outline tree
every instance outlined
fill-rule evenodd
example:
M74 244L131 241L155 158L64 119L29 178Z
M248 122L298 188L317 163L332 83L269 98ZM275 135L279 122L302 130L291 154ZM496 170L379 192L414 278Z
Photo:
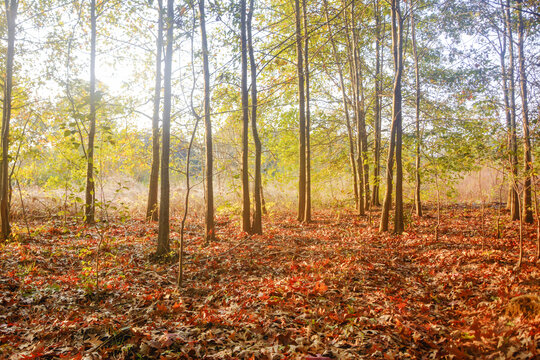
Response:
M420 121L420 102L421 90L419 69L416 36L416 30L414 14L414 6L416 5L411 4L410 9L410 17L411 31L412 45L415 73L415 133L416 137L415 158L415 207L416 215L420 217L422 216L421 187L420 164L421 144Z
M305 196L305 208L303 222L307 223L311 222L311 202L312 204L311 195L311 157L310 134L311 123L310 104L310 82L309 59L309 43L308 28L307 5L307 0L302 0L302 1L304 36L304 58L305 90L305 121L306 125L305 136L306 159L305 160L305 175L306 179L305 188L306 195Z
M394 150L396 157L396 201L394 221L394 232L399 234L403 232L404 228L403 215L403 192L402 187L403 175L401 154L402 150L402 103L401 80L403 69L403 46L402 42L403 32L403 20L400 5L400 0L391 0L392 26L392 47L394 67L393 101L392 112L392 121L386 175L386 189L379 231L388 231L389 214L391 205L393 178Z
M355 119L357 136L356 140L356 166L358 182L358 199L357 208L360 216L365 215L365 199L364 192L365 184L364 167L362 163L363 156L362 153L363 148L362 145L361 122L365 121L364 112L364 103L361 98L360 87L359 66L359 55L357 51L355 24L354 25L355 15L355 1L351 1L350 6L350 19L345 13L345 21L350 80L352 89L352 103Z
M3 112L1 132L2 162L0 172L1 176L0 181L0 209L2 240L7 240L11 234L10 217L10 185L9 162L9 148L10 126L12 106L13 74L15 46L15 39L17 12L19 4L19 0L5 0L5 4L7 27L7 38L6 71L4 86Z
M167 14L166 23L167 27L166 38L165 67L164 65L164 87L163 120L161 166L161 183L159 219L158 241L157 245L156 256L162 256L170 252L169 237L169 226L170 184L169 179L170 147L171 98L172 98L171 89L172 67L173 44L174 38L174 0L167 0Z
M524 173L525 179L524 183L522 213L524 223L533 223L532 198L532 159L529 120L527 77L525 62L524 45L524 37L523 4L523 0L518 0L518 5L517 9L518 17L518 54L519 62L520 84L522 103L523 129L524 163Z
M247 18L247 37L251 76L251 122L253 138L255 145L255 163L254 186L254 192L253 196L254 206L254 212L251 227L252 234L262 234L262 183L261 166L262 146L257 127L257 70L253 48L252 21L254 10L254 0L250 0L250 6Z
M328 1L324 0L324 7L326 24L328 28L328 33L332 48L333 57L338 69L339 81L343 105L348 138L349 152L349 158L353 179L354 194L356 207L358 208L359 203L358 194L358 176L356 166L355 152L352 128L351 124L344 78L343 71L336 44L330 22L328 7Z
M370 190L369 185L369 167L367 159L368 150L366 126L366 111L363 80L363 65L360 56L360 50L358 45L360 42L359 31L354 21L356 19L354 9L355 1L353 1L351 5L352 9L351 10L351 22L353 26L352 30L353 36L353 53L355 76L354 75L357 100L357 156L357 169L362 169L358 176L363 176L363 181L360 183L363 184L364 201L363 208L368 211L370 205L369 194Z
M382 74L382 40L384 37L384 27L381 26L381 14L379 0L374 0L375 32L375 46L376 50L375 55L375 73L374 96L374 168L373 175L374 177L372 195L372 205L376 206L380 206L380 198L379 194L380 184L380 159L381 137L381 108Z
M86 179L85 202L85 221L88 225L94 223L95 219L95 190L94 167L94 146L96 127L96 78L95 74L96 58L97 25L96 0L91 0L91 39L90 62L90 101L89 126L87 152L87 168Z
M248 142L249 118L249 96L247 82L247 70L248 66L247 53L247 41L246 18L246 0L240 0L241 38L241 88L242 110L242 168L241 172L242 184L242 232L251 233L250 206L249 183Z
M513 45L514 41L513 36L513 28L510 13L510 0L506 0L504 4L501 0L501 4L503 15L503 49L500 56L502 70L505 110L507 120L508 134L508 145L510 172L512 179L510 183L509 194L509 199L510 215L512 220L518 220L520 217L520 212L518 194L517 190L514 184L518 176L518 157L517 138L516 115L515 90L515 81L514 72L515 66ZM505 66L506 40L508 40L508 46L509 62L508 67Z
M206 195L205 214L205 238L206 242L215 240L214 205L213 174L213 160L212 127L210 113L211 113L210 100L210 75L208 53L205 10L205 5L204 0L200 0L199 5L201 34L203 65L204 89L204 105L205 141L205 159L206 157L205 168L206 173L205 180Z
M302 18L300 6L300 0L295 0L296 45L297 59L298 88L299 108L299 112L298 116L299 122L299 169L298 192L298 221L304 221L305 217L306 203L306 134L305 85L304 67L303 54L302 31Z
M158 219L158 193L159 171L159 160L160 156L159 141L159 119L161 96L161 68L163 45L163 4L162 0L158 0L158 31L156 39L156 62L155 66L156 72L153 110L152 123L152 158L147 209L146 215L147 219L154 221Z

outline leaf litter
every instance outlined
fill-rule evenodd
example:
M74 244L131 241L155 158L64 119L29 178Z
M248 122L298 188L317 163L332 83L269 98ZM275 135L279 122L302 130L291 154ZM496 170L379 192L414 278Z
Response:
M298 224L291 214L278 214L268 219L262 236L246 236L233 219L226 216L219 219L218 241L205 246L200 223L188 232L186 251L186 283L179 292L175 287L177 264L150 261L156 239L156 225L138 221L89 227L56 223L35 225L32 237L3 244L0 253L0 357L8 359L112 359L149 358L172 359L399 359L432 358L436 359L503 358L531 359L540 356L540 317L538 313L521 314L506 309L515 297L528 298L534 304L540 292L538 265L529 257L519 273L512 270L516 260L517 224L505 223L501 238L496 238L496 231L485 224L480 235L479 214L472 212L463 217L463 210L448 208L439 231L439 240L435 242L433 217L415 218L406 233L400 236L378 233L376 226L350 212L325 210L315 214L316 221L310 224ZM534 239L534 229L525 227L525 239ZM533 254L533 242L526 241L526 254ZM99 264L98 289L96 285L96 260ZM490 222L495 223L496 214L492 213ZM98 253L99 237L104 240ZM173 226L172 238L178 237Z

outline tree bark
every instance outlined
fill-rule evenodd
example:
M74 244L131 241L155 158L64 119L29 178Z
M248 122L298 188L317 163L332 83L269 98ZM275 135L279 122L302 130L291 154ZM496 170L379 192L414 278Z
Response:
M7 37L6 72L4 84L3 112L1 134L2 161L0 172L1 177L0 186L0 202L1 234L2 240L7 240L11 234L10 217L10 185L9 162L9 143L10 127L12 104L13 72L14 63L16 22L19 0L6 0L5 4L7 27Z
M375 77L375 84L374 119L374 180L372 194L372 206L380 206L380 197L379 193L381 180L380 173L380 158L381 136L381 91L382 75L381 70L382 60L381 43L382 39L381 30L381 18L379 1L375 0L375 20L376 24L375 29L376 52Z
M369 165L367 160L368 150L367 136L365 118L366 120L365 101L363 82L363 73L358 46L359 38L357 31L353 30L353 35L355 51L356 55L355 60L355 64L357 84L357 89L359 96L359 115L357 124L358 142L358 159L357 168L362 168L361 176L363 174L364 210L369 210L370 204Z
M532 159L530 135L529 124L528 96L527 83L527 75L525 67L524 40L524 23L522 13L522 0L518 0L518 6L517 10L518 16L518 51L519 61L520 83L522 103L523 125L524 166L524 178L525 176L523 195L523 205L522 214L524 222L529 223L533 223L532 199Z
M305 100L305 95L304 91L305 87L304 70L302 35L302 19L300 7L300 0L295 0L296 43L297 59L298 86L299 106L299 173L298 206L298 212L297 221L303 221L305 217L306 201L306 123Z
M354 119L357 132L356 155L355 159L358 182L358 198L357 209L360 216L365 215L364 186L364 169L360 162L362 149L361 144L361 135L359 131L359 125L361 116L360 112L361 108L359 97L359 82L357 68L356 49L354 31L352 30L353 24L349 24L349 17L345 14L345 23L349 65L349 71L351 80L352 94L353 99L352 103L355 117ZM355 1L351 1L351 20L354 20L354 13Z
M206 194L205 215L205 242L215 241L214 203L213 180L213 142L211 121L210 92L210 77L209 62L205 14L205 5L204 0L200 0L199 4L200 16L201 39L203 60L204 92L204 111L205 135L205 152L206 162L205 190Z
M306 127L305 135L306 147L306 157L305 164L306 182L305 209L303 222L308 223L312 221L311 206L311 159L310 136L311 121L310 112L310 82L309 59L309 43L308 28L307 7L306 0L302 0L303 14L304 40L304 51L305 95Z
M248 145L249 117L249 98L247 82L247 70L248 66L247 53L246 15L246 0L240 0L241 36L241 81L242 115L242 172L241 176L242 180L242 232L251 233L250 208L249 181Z
M515 65L513 45L513 30L510 12L510 1L506 0L506 5L503 5L503 12L505 20L505 29L507 30L508 42L509 63L506 77L508 81L507 89L508 105L508 113L510 122L509 131L509 152L512 182L510 182L509 199L510 216L512 220L519 220L520 218L519 194L515 185L517 183L518 171L518 152L517 135L516 114L515 91L515 80L514 73ZM503 75L503 82L505 79Z
M393 115L396 120L396 203L394 221L394 233L401 234L404 230L403 201L403 178L402 155L402 86L401 81L403 69L403 44L402 40L403 32L403 21L400 6L400 0L392 0L392 6L393 28L395 28L395 34L393 34L394 49L396 78L394 92L394 104Z
M329 37L332 47L334 59L338 68L338 72L340 83L340 89L342 94L342 98L349 144L349 157L353 178L354 192L355 204L358 208L358 180L357 175L355 155L353 135L350 118L344 80L343 71L339 57L336 44L330 23L328 8L328 1L324 0L325 13L325 17L327 24Z
M416 36L416 29L414 15L414 5L411 4L410 9L410 15L411 31L415 73L415 132L416 136L415 157L415 210L417 216L422 217L421 186L421 176L420 172L421 162L421 142L422 142L420 130L420 105L421 89L419 69Z
M95 75L96 55L97 20L96 11L96 0L91 0L91 40L90 63L90 110L89 119L90 123L88 136L87 157L86 189L85 194L85 221L87 224L91 224L95 222L95 190L94 167L94 146L96 127L96 79Z
M161 68L163 44L163 9L162 0L158 0L158 9L159 13L158 18L158 30L156 42L156 72L155 85L154 102L152 122L152 158L147 209L147 213L146 216L148 220L156 221L158 218L158 195L159 173L160 147L159 136L159 118L161 95Z
M253 196L254 206L254 211L251 229L252 233L257 234L262 234L262 183L261 166L262 146L257 127L257 69L254 54L252 32L252 21L254 9L254 0L250 0L249 6L249 10L247 18L247 25L248 47L251 75L251 120L252 132L255 145L255 163L254 186L254 192Z
M394 149L396 157L396 203L394 221L394 232L399 234L403 232L404 227L403 218L402 168L401 157L402 130L401 125L402 118L401 105L402 100L401 87L401 80L403 67L402 58L402 20L399 0L392 0L391 4L392 10L392 42L394 66L395 70L393 94L393 117L391 131L391 138L388 157L386 178L387 180L385 198L379 231L388 231L388 226L389 214L391 205Z
M169 177L170 143L171 102L172 98L171 87L173 46L174 36L174 0L167 0L167 16L166 21L167 27L165 60L164 73L164 96L163 111L161 169L161 176L160 183L161 187L160 198L159 222L158 241L156 255L161 256L170 252L169 237L170 186Z

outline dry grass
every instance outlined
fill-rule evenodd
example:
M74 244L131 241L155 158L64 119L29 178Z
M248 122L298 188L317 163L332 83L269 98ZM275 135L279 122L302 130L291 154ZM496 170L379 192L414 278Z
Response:
M442 204L452 203L471 204L502 202L506 202L507 185L502 182L502 175L492 168L484 168L477 172L467 174L460 180L453 184L440 180L440 190ZM132 218L141 218L145 215L148 189L147 185L128 178L113 177L106 180L103 187L98 186L97 200L100 204L97 209L98 217L105 219L128 215ZM34 186L22 187L22 196L27 218L34 219L58 218L81 215L82 210L82 201L84 193L67 192L63 189L47 190ZM329 208L354 207L351 179L348 173L329 180L314 182L312 186L313 208ZM288 211L295 211L297 204L297 183L293 179L290 183L269 182L264 184L263 195L269 213ZM215 206L217 214L225 213L239 215L241 211L241 195L239 181L217 179L214 184L215 194ZM190 215L196 218L203 217L205 198L204 190L201 181L192 184L190 199ZM171 216L178 218L183 215L185 191L184 183L180 183L171 187ZM14 186L12 196L12 218L23 219L23 210L18 189ZM434 184L425 183L422 188L424 205L436 204L436 188ZM404 183L405 203L412 203L412 195L414 191L414 184ZM384 186L380 194L384 196Z

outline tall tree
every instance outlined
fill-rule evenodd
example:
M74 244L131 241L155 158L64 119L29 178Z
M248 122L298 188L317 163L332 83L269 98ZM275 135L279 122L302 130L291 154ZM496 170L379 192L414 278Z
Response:
M310 105L310 81L309 58L309 46L308 25L307 4L307 0L302 0L303 21L304 35L304 58L305 90L305 102L306 122L305 139L306 143L305 145L306 149L305 172L306 179L305 188L306 193L305 198L305 209L303 222L311 222L311 202L311 158L310 135L311 122Z
M356 166L358 182L358 198L357 209L360 216L365 215L365 202L364 191L365 185L364 168L361 163L362 155L362 141L360 132L360 127L362 106L360 99L360 91L358 66L359 62L358 60L357 45L355 39L354 23L355 17L355 1L353 0L350 4L350 19L345 12L345 24L348 55L349 70L351 86L352 102L354 113L354 119L356 126L357 137L356 140ZM348 7L347 2L343 0L343 6Z
M298 201L298 221L304 221L305 217L306 201L306 122L305 99L305 85L302 36L302 18L300 6L300 0L295 0L296 45L297 59L298 86L299 106L299 178Z
M402 134L402 100L401 81L403 69L403 46L402 42L403 32L403 21L400 6L400 0L391 0L392 27L392 45L394 68L393 102L392 111L392 121L386 173L386 189L379 231L388 231L389 214L391 206L393 179L394 151L396 155L396 203L394 221L394 232L399 234L403 232L404 228L403 215L403 203L402 180L403 179L401 158Z
M524 32L523 7L523 0L517 0L518 5L517 9L518 17L518 52L519 62L520 84L522 103L523 129L524 163L524 175L525 177L523 193L523 207L522 211L523 221L527 223L533 223L532 198L532 160L531 145L529 123L529 118L527 80L527 75L525 62L524 43Z
M4 89L1 143L2 153L2 162L0 172L0 209L2 240L7 240L11 234L10 217L10 185L9 162L9 147L10 127L12 104L13 74L15 47L15 41L16 23L19 0L5 0L5 4L7 27L7 47Z
M394 220L394 233L401 234L404 230L403 199L403 177L402 154L402 90L403 56L403 19L400 4L400 0L392 0L393 36L395 65L395 84L393 98L393 116L396 122L396 177L396 202Z
M170 250L169 237L169 220L170 190L169 173L170 151L170 134L171 112L171 102L172 98L171 87L173 46L174 36L174 0L167 0L166 35L166 48L164 70L164 87L162 133L162 141L160 195L159 222L158 240L156 254L159 256L167 254Z
M211 119L210 115L211 111L210 102L210 80L209 59L206 28L205 5L204 0L200 0L199 5L201 34L203 65L204 87L204 116L205 130L206 174L205 185L206 189L205 224L205 238L206 242L213 241L215 237L214 206L213 179L213 144Z
M251 122L253 138L255 145L255 163L254 186L254 192L253 196L254 206L254 212L251 227L252 234L262 234L262 183L261 166L262 146L257 127L257 69L254 55L252 29L252 21L254 10L254 0L250 0L247 18L247 37L251 76Z
M331 43L334 60L338 69L339 81L343 105L348 138L349 152L349 158L353 179L355 203L358 208L358 179L357 175L355 154L353 134L350 118L348 101L347 97L345 84L342 66L331 25L328 8L328 1L324 0L324 4L325 18L328 30L329 39Z
M422 217L421 187L421 182L420 169L421 161L420 157L421 153L421 144L420 121L420 103L421 89L419 69L417 45L416 38L416 31L414 11L415 4L410 4L410 17L411 31L412 45L415 73L415 133L416 137L415 156L415 206L416 216Z
M382 56L381 45L383 37L383 32L381 24L381 14L379 0L374 0L375 32L375 46L376 50L375 55L375 69L374 104L374 175L372 197L372 205L376 206L380 206L380 197L379 193L380 185L380 159L381 137L381 107L382 69Z
M85 221L88 225L94 223L95 219L95 190L94 167L94 146L96 127L96 78L95 74L96 58L97 25L96 0L91 0L91 39L90 62L90 100L89 127L87 151L87 165L86 180L85 203Z
M518 220L520 216L519 202L517 189L515 185L517 181L518 173L518 154L517 137L516 114L515 89L515 82L514 71L515 67L514 52L513 26L510 14L510 0L501 0L504 21L503 28L504 45L508 39L508 58L509 63L506 69L504 55L505 51L501 51L501 63L503 75L503 87L505 91L504 98L506 110L508 133L509 161L511 177L509 192L509 200L510 215L512 220Z
M357 168L362 170L359 176L363 176L362 184L363 184L364 201L363 208L368 211L370 205L369 194L370 190L369 185L369 165L367 160L368 148L366 126L366 115L365 98L363 82L363 67L360 55L360 50L358 45L360 41L358 26L355 22L356 16L354 10L355 0L352 1L351 19L353 38L354 65L356 84L356 88L358 104L357 113L357 145L358 149Z
M146 217L150 220L154 221L158 219L158 193L160 149L159 148L159 118L161 95L161 68L163 44L163 7L162 0L158 0L158 31L156 39L156 62L155 66L156 72L152 124L152 158L148 200Z
M242 231L249 233L251 233L250 205L249 184L248 141L249 121L249 95L247 83L248 62L247 57L247 42L246 19L246 0L240 0L241 36L241 90L242 112L242 172L241 176L242 180Z

